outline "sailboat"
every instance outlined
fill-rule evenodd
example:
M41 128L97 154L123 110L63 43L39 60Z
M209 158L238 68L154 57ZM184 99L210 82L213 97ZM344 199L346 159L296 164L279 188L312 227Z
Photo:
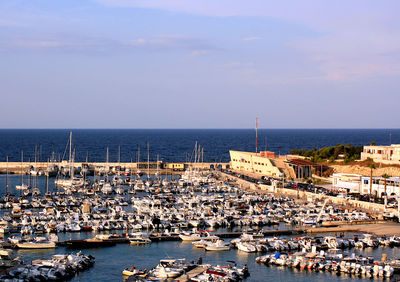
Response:
M72 132L70 132L69 143L69 174L70 178L64 179L59 179L55 180L55 184L56 186L60 186L64 188L75 188L81 186L83 186L84 183L83 178L75 178L74 175L73 155L72 150Z
M143 180L141 179L140 162L140 147L138 144L137 161L137 169L136 174L137 172L137 177L136 182L134 186L134 191L145 191L144 184Z
M103 193L104 194L109 194L113 192L113 188L110 183L109 180L108 173L109 175L109 164L108 166L109 160L109 148L107 147L106 159L105 176L104 184L102 186L101 190Z
M28 187L25 183L24 185L23 178L24 173L23 170L23 151L21 151L21 183L20 185L16 185L16 190L24 190L28 189Z
M149 187L153 185L153 183L150 176L150 167L149 150L149 142L147 142L147 181L145 183L146 186Z
M38 174L37 165L37 146L35 146L35 164L33 169L34 170L30 172L33 176L33 180L32 195L34 196L38 196L40 195L40 191L38 187L37 189L37 178ZM33 174L32 173L33 172L34 172Z

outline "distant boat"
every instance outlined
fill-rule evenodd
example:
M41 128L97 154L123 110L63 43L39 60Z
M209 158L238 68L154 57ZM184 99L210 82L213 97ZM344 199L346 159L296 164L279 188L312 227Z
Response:
M206 250L209 251L226 251L230 250L230 246L226 244L223 240L217 240L214 242L208 243L205 247Z
M56 243L51 241L48 241L46 238L42 237L38 237L40 238L36 238L34 241L30 242L21 242L16 244L17 247L23 249L45 249L56 248Z
M132 245L149 244L152 242L146 234L141 232L137 232L129 235L130 244Z
M20 165L21 169L21 183L20 185L16 185L16 190L24 190L28 189L28 186L27 185L23 183L23 174L24 176L23 169L23 151L21 151L21 167Z
M16 185L15 189L16 187L16 190L24 190L28 189L28 186L26 184L22 184L20 185Z

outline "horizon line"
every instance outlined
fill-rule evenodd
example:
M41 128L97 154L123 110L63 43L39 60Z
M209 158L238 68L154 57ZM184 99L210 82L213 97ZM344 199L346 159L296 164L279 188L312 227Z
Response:
M82 128L56 128L51 127L47 128L0 128L0 130L256 130L252 127L248 128L92 128L88 127ZM324 128L320 127L316 128L308 128L306 127L302 128L298 128L283 127L279 128L258 128L258 130L400 130L400 128L383 128L373 127L369 128L359 127L350 128L344 127Z

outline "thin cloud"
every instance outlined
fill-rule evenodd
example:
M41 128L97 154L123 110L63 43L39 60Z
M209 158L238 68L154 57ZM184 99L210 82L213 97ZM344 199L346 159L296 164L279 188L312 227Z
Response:
M400 50L398 27L400 23L397 11L400 9L400 2L396 0L387 0L384 6L373 0L361 0L349 1L345 0L329 1L317 1L313 0L293 1L285 0L281 1L255 0L244 1L240 0L205 0L201 1L195 0L91 0L100 4L109 6L156 9L188 14L192 14L219 17L259 17L280 20L287 23L305 27L320 35L311 37L303 36L291 42L290 48L300 56L308 60L310 65L315 65L316 73L315 77L323 77L327 79L344 79L374 75L395 75L400 74L398 60L393 59L393 50ZM245 41L260 40L257 36L250 36L241 39Z
M254 37L246 37L242 39L245 41L253 41L263 39L260 37L252 36Z
M246 67L246 68L250 67L254 67L256 65L252 62L243 62L236 61L228 63L227 63L222 66L224 67L231 68Z
M131 40L128 44L133 47L142 49L147 50L177 50L181 49L186 50L190 50L193 55L199 55L209 53L220 49L211 44L207 41L203 39L185 36L179 35L159 35L159 36L148 38L139 38Z
M148 51L154 52L155 51L185 50L193 56L198 56L221 50L213 45L202 39L176 35L162 35L150 38L138 38L125 41L113 40L104 38L79 36L62 34L42 34L28 36L16 35L7 37L3 37L0 41L0 51L22 51L26 50L39 51L57 51L68 52L99 53L108 53L116 51L129 52L133 50Z
M394 58L394 54L400 50L400 32L385 30L376 26L370 26L369 31L364 31L356 27L349 28L346 32L337 32L316 38L312 39L305 39L294 43L293 47L299 50L315 64L323 77L328 80L344 80L355 79L377 75L400 75L400 68L399 61Z
M117 41L101 38L80 36L68 34L62 34L53 33L49 34L40 34L20 35L16 35L4 37L0 40L0 50L10 52L17 51L42 51L69 52L90 52L94 53L111 51L116 48L122 49L124 45Z

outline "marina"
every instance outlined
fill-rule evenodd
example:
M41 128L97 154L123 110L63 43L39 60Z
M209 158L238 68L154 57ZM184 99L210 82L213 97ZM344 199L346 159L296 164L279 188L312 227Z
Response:
M336 232L335 227L307 228L307 221L318 216L329 222L335 221L342 223L341 218L352 216L355 222L365 223L369 216L362 212L343 210L323 202L303 204L285 196L276 197L273 193L257 193L253 191L243 191L232 184L223 182L222 175L214 171L197 172L197 177L202 179L204 183L194 184L187 178L185 185L179 185L179 180L165 185L158 185L155 179L153 183L160 190L156 193L150 186L138 191L134 190L135 185L120 184L124 187L124 193L117 194L115 190L117 186L111 185L113 193L105 193L100 189L93 194L84 191L67 192L70 188L63 188L41 196L24 196L16 201L7 196L3 198L2 206L3 216L3 231L9 240L3 247L22 249L48 249L55 248L67 251L71 248L89 252L98 249L113 249L127 244L134 248L144 244L151 248L153 244L183 244L179 242L206 240L205 245L199 244L190 248L190 252L197 248L206 250L208 258L221 251L228 252L248 253L289 252L312 251L312 244L317 248L326 250L330 248L326 243L303 237L322 228L326 228L322 232ZM201 274L205 277L217 270L209 270L211 266L196 269L197 275L190 274L192 281L202 281ZM374 248L397 248L397 237L389 237L389 243L377 243ZM66 236L84 236L85 239L58 240ZM34 240L21 244L15 234L21 234L21 239L34 238ZM356 253L364 249L347 244L342 249L355 249ZM293 241L283 238L292 238L300 235L303 241ZM334 250L339 246L330 242ZM149 277L154 274L140 273ZM380 224L370 221L370 225ZM290 215L291 220L284 220ZM198 232L200 229L209 231Z
M229 164L221 162L201 163L199 149L194 149L194 162L181 163L183 170L167 168L179 164L146 161L125 166L122 162L110 162L107 157L104 163L74 162L72 145L68 160L39 168L38 163L8 162L1 164L7 168L0 177L7 188L0 201L0 232L5 235L1 246L12 257L19 257L20 262L9 260L11 264L27 265L36 274L34 261L46 259L55 255L67 255L79 251L84 255L94 257L96 262L92 267L66 278L79 281L95 278L103 281L167 279L170 275L181 281L203 281L211 276L217 281L229 276L231 280L264 281L277 275L276 271L282 272L282 280L304 278L310 275L333 281L338 277L331 274L340 273L341 279L361 280L370 277L396 277L398 269L399 225L393 221L383 220L375 204L366 202L361 206L326 195L292 189L273 184L274 180L259 182L229 172ZM299 257L316 256L322 266L311 268L312 272L304 272L289 263L295 259L294 254ZM341 253L343 259L368 266L369 272L353 266L350 271L326 265L334 260L341 265L339 257L326 257L330 252ZM274 257L277 253L282 254L281 259L285 258L286 270L265 267L260 258ZM246 265L250 276L223 272L236 265L241 269ZM165 265L166 261L184 260L186 265ZM381 267L376 271L368 265L376 263ZM49 173L49 166L56 170L56 174ZM8 168L15 166L15 175ZM368 237L368 233L377 236ZM362 258L369 258L368 263Z
M399 125L400 25L400 1L340 1L125 0L33 1L0 1L1 108L0 113L0 282L92 281L97 282L210 282L348 282L377 281L400 282L400 129Z

